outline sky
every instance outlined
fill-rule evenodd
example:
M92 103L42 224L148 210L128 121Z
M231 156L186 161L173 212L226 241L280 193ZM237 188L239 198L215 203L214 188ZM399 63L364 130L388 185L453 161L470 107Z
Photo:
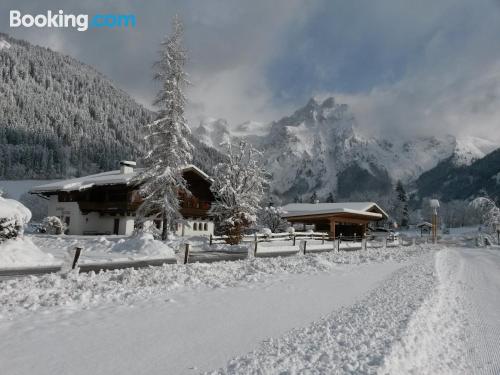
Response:
M291 113L314 96L334 96L337 101L351 105L360 128L382 136L386 134L406 136L455 134L478 136L500 140L500 2L491 0L376 0L254 0L250 1L218 0L79 1L75 0L3 0L0 4L0 32L68 54L95 67L141 103L149 107L158 88L152 78L152 64L156 60L160 42L170 31L171 18L178 13L185 25L185 41L189 54L188 72L190 79L188 116L192 125L204 117L226 118L232 126L247 121L269 122ZM136 15L137 25L132 29L74 31L66 29L9 28L8 14L11 9L34 15L60 9L67 13L123 13Z

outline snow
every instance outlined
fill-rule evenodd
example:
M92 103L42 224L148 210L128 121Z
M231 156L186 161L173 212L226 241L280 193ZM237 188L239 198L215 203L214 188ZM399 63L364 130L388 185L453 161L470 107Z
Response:
M403 264L385 263L381 264L367 264L351 267L347 266L337 267L328 273L285 275L258 281L252 279L229 288L200 286L199 290L186 290L168 293L162 298L135 303L131 306L119 308L104 306L82 311L70 305L65 306L65 312L54 310L21 317L13 321L0 321L0 331L2 338L0 345L0 359L2 369L10 375L31 374L35 371L38 375L63 373L80 374L196 374L222 366L229 358L248 351L270 336L279 336L294 328L303 325L345 305L349 305ZM81 299L91 298L82 287L80 291Z
M3 372L10 374L92 373L97 374L182 374L201 373L220 374L287 373L334 374L433 374L498 373L500 369L500 328L498 291L500 287L500 252L497 247L487 249L437 245L424 245L322 253L272 258L251 258L239 261L204 264L172 265L136 270L129 269L85 274L48 275L0 282L0 360ZM108 242L118 243L120 238Z
M150 259L154 258L167 259L165 258L175 259L175 254L172 248L171 248L162 242L154 239L153 235L144 233L130 238L131 239L121 239L111 247L111 252L132 256L135 259L146 258Z
M123 184L130 184L134 179L143 169L138 168L134 171L129 173L122 173L118 170L109 171L83 177L68 179L35 186L32 186L28 191L35 193L83 190L88 189L94 186L99 186ZM204 178L210 180L210 177L195 165L189 164L183 167L183 171L195 171ZM29 180L33 182L37 180Z
M27 209L24 205L17 201L13 199L7 199L0 197L0 219L13 219L22 224L26 224L30 221L31 217L31 213L29 209Z
M11 239L4 242L0 243L0 268L15 268L29 266L44 266L53 265L57 263L52 255L42 252L28 237L21 237L19 238Z
M315 373L319 374L336 373L374 373L381 364L391 345L404 331L407 321L422 302L434 282L432 256L426 256L418 261L397 271L364 298L351 306L342 308L313 323L301 328L293 330L280 337L270 339L248 354L230 360L225 367L213 374L229 374L258 373L264 370L268 373Z
M78 247L83 249L79 262L81 264L97 263L119 261L153 259L168 259L175 258L175 254L171 245L153 239L152 234L140 234L142 235L129 237L123 236L78 236L62 235L58 236L52 235L34 235L30 236L33 242L44 252L51 255L61 263L65 260L68 250Z
M402 340L393 347L391 353L386 357L380 373L394 374L399 373L437 374L454 373L472 373L473 371L468 362L466 341L467 323L466 313L463 307L468 305L464 292L466 286L458 281L463 275L462 259L458 254L446 249L436 254L435 261L435 267L437 279L437 287L413 317Z
M457 137L451 136L402 138L396 135L372 136L364 124L359 128L348 106L336 103L331 97L324 100L314 99L291 115L259 128L257 136L252 127L233 128L222 119L203 122L194 133L201 134L200 140L217 149L223 140L231 139L235 141L242 139L249 141L256 147L264 152L267 168L272 175L272 188L280 195L289 200L297 194L309 195L314 191L321 197L337 190L337 175L355 164L375 174L374 167L387 172L393 181L401 180L405 183L413 181L423 173L435 167L440 162L451 158L456 165L466 165L499 147L498 143L475 137Z
M8 49L12 47L11 46L6 40L2 39L0 39L0 50L4 49Z
M383 215L388 216L375 202L340 202L338 203L295 203L287 204L281 208L286 212L284 217L299 216L305 214L314 214L337 213L349 213L362 214L366 216L372 216L376 218L381 218ZM377 209L381 213L369 212L373 208Z
M49 275L18 280L7 280L0 284L0 355L3 370L10 374L31 374L35 368L37 374L67 373L78 374L92 373L97 374L122 373L175 374L198 373L223 366L229 358L249 351L270 336L278 337L295 328L305 326L327 314L350 306L392 274L412 263L428 252L420 247L385 251L335 252L285 258L269 258L207 264L169 265L147 269L113 271L94 274Z

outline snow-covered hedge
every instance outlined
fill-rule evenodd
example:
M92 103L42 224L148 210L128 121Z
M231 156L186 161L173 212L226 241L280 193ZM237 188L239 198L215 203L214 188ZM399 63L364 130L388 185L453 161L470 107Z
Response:
M17 237L23 234L25 224L29 222L31 218L31 211L18 201L11 199L0 198L0 242Z

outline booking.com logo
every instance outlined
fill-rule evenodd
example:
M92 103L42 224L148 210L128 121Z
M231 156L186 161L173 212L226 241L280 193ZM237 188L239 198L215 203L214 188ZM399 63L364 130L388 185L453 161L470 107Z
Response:
M33 15L29 14L23 14L18 10L10 10L10 27L17 27L60 28L74 28L79 31L85 31L91 28L119 28L136 27L136 17L132 14L97 14L91 17L89 23L89 15L85 14L73 15L75 14L65 14L62 9L57 12L48 11L44 14Z

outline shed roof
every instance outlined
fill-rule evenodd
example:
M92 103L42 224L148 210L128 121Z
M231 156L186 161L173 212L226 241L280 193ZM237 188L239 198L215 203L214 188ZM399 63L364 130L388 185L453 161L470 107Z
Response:
M387 214L380 206L373 202L339 202L337 203L296 203L288 204L282 207L285 212L283 216L291 218L298 216L310 216L347 213L367 216L380 219L385 218L389 218Z

